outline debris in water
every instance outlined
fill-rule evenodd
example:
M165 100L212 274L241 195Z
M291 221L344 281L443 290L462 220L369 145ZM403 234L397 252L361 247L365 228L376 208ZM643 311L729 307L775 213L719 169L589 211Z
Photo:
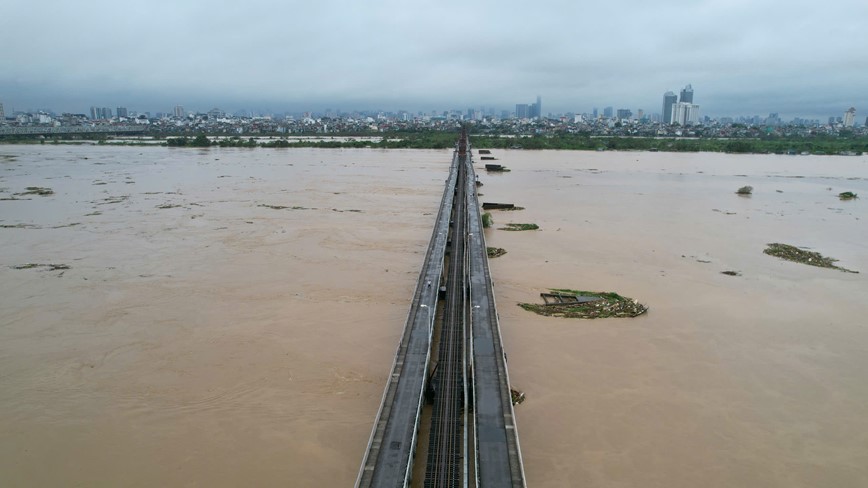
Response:
M120 196L111 196L102 200L98 205L111 204L116 204L121 203L129 199L129 195L122 195Z
M510 389L512 405L516 405L520 404L524 402L526 398L524 392L518 391L520 390Z
M0 224L0 228L17 228L22 229L26 228L33 229L37 229L41 228L41 227L31 224L27 224L20 223L16 224Z
M527 310L546 316L573 318L612 318L635 317L648 311L648 307L631 298L624 297L614 292L596 292L565 289L551 289L549 294L542 293L541 295L547 303L541 304L519 303L518 305ZM554 299L549 303L549 298Z
M506 250L502 248L492 247L488 247L486 248L487 252L487 256L490 258L494 258L499 257L506 254L507 252Z
M519 231L538 230L539 226L533 223L507 223L505 227L498 228L501 230L514 231Z
M859 273L856 271L846 269L833 264L839 260L832 258L823 256L819 253L806 250L790 245L778 243L770 243L763 253L786 260L823 268L829 268L851 273Z
M277 210L282 210L286 209L293 210L315 210L315 208L311 208L300 206L286 206L278 205L260 204L257 206L262 207L269 208Z
M54 192L51 188L43 187L26 187L27 191L19 193L13 194L16 196L37 195L41 196L45 196L54 194Z
M517 206L513 204L509 203L501 203L483 202L482 207L485 210L524 210L524 207Z
M63 271L71 269L70 265L62 264L46 264L30 263L26 263L26 264L11 266L12 269L20 270L40 268L45 268L49 271Z

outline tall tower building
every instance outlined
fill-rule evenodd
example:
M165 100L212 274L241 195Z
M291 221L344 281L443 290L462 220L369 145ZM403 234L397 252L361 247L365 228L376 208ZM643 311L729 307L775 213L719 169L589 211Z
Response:
M664 95L662 115L663 113L663 123L668 124L672 124L673 107L677 101L677 97L672 91L668 91Z
M121 117L125 118L128 117L128 111L126 107L117 107L116 112L117 117L121 118Z
M683 102L678 102L672 106L672 119L671 123L677 123L683 126L688 125L698 124L699 120L699 105Z
M844 127L853 127L855 123L856 108L852 107L844 113L843 119L843 123Z
M685 103L693 103L693 92L692 85L688 84L685 88L681 90L680 100L678 101Z
M536 116L541 119L542 117L541 101L541 97L538 95L536 98Z
M174 116L180 118L184 117L185 116L185 112L183 106L178 105L174 107Z
M2 102L0 102L0 125L2 125L6 123L5 117L5 113L4 108Z

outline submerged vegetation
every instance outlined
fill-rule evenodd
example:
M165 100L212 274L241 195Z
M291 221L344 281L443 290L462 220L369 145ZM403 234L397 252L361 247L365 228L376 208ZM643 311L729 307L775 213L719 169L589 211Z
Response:
M518 231L539 230L539 225L532 223L507 223L505 227L498 228L500 230L513 231Z
M823 256L820 253L806 250L790 245L778 243L770 243L763 253L786 260L817 267L835 269L846 272L853 273L859 272L850 270L834 265L839 260L832 258Z
M846 191L846 192L839 193L838 197L842 200L850 200L858 198L858 195L855 193L850 191Z
M545 303L541 304L519 303L518 305L526 310L542 315L555 317L592 319L597 318L616 318L635 317L648 311L648 307L631 298L624 297L614 292L600 292L566 289L550 289L550 294L566 300L562 303Z

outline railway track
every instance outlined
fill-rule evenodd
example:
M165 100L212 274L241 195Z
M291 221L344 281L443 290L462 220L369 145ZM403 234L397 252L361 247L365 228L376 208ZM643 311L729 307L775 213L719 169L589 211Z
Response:
M462 433L464 420L462 413L464 408L463 359L465 300L466 279L465 275L466 223L466 195L462 187L456 190L453 206L451 231L452 235L447 278L447 287L444 319L441 325L436 385L430 434L427 465L424 488L443 488L460 486L463 470ZM466 177L466 165L462 163L458 167L458 181L462 182Z

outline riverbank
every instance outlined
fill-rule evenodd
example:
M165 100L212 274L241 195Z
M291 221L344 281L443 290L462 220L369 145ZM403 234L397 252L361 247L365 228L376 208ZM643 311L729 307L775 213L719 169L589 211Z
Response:
M868 152L868 137L855 135L800 137L707 138L699 137L631 137L571 134L536 135L506 134L472 134L475 149L486 149L613 151L706 152L742 154L831 155L857 156ZM109 136L88 140L77 138L41 138L28 137L0 139L1 144L88 144L142 146L159 145L175 147L310 148L438 149L448 149L454 145L454 132L430 131L426 132L387 132L372 134L301 135L297 136L275 135L237 136L199 134L165 135L136 137L124 136L119 137Z

